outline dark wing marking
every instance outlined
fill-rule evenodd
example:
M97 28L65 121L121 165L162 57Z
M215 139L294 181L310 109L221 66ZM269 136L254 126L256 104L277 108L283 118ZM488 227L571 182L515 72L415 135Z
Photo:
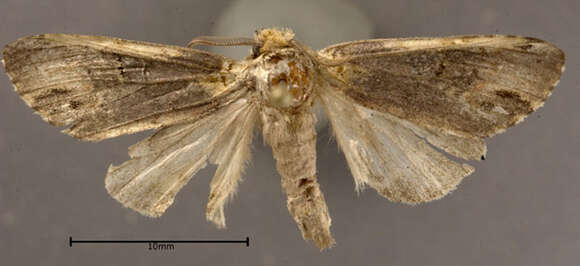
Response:
M45 120L54 125L61 126L72 125L63 132L80 139L96 141L121 135L183 122L193 122L238 99L246 92L246 86L229 70L235 62L222 56L187 48L96 36L48 34L23 38L7 45L3 50L3 61L7 73L14 84L17 93Z

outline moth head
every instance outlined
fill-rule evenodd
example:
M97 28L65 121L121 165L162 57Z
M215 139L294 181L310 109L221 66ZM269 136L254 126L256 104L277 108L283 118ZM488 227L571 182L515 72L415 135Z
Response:
M260 44L257 52L264 53L288 47L292 46L292 41L294 37L294 32L290 29L285 28L283 29L270 28L266 29L256 31L254 38Z

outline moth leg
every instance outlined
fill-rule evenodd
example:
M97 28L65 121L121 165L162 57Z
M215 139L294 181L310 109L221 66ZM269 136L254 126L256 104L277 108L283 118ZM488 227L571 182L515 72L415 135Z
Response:
M323 194L316 179L316 137L314 125L314 115L310 112L294 114L289 120L275 116L269 116L266 112L263 116L264 125L263 132L265 139L272 148L273 154L277 162L277 168L282 178L282 187L287 196L287 207L301 231L303 238L313 240L320 249L331 247L335 242L330 232L331 220Z

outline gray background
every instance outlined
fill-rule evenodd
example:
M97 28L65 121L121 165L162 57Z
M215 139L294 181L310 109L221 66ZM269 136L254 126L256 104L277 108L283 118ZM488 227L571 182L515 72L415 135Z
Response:
M234 201L226 209L228 230L218 230L204 218L209 182L216 167L211 166L199 172L177 197L175 203L162 218L150 219L123 208L106 194L103 181L108 164L126 161L127 147L150 133L121 137L96 144L82 142L60 133L32 112L14 92L6 75L0 74L0 265L11 265L351 265L355 264L412 265L577 265L580 260L580 123L579 118L580 52L579 1L539 1L447 1L442 3L411 1L361 1L356 3L372 24L374 37L431 36L488 33L528 35L548 40L563 49L567 57L566 70L558 87L542 109L528 117L525 122L488 141L488 160L473 163L477 171L465 180L455 192L441 200L413 207L389 202L370 189L358 195L344 158L335 142L329 142L329 130L322 130L318 140L318 165L319 179L333 219L332 231L338 243L333 249L320 253L312 243L305 243L287 210L269 147L262 145L261 136L254 139L253 158ZM0 46L4 45L22 36L53 32L96 34L182 45L196 35L208 35L224 9L231 4L227 1L72 1L40 1L0 0ZM78 245L68 248L68 236L80 239L240 239L251 236L250 248L239 244L219 245L178 244L175 251L147 251L145 244L123 245ZM294 20L317 19L310 13L296 12ZM289 12L284 9L263 12Z

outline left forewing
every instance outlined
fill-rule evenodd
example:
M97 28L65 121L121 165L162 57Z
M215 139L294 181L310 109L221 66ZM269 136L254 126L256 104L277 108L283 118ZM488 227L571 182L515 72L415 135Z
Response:
M330 88L320 89L320 99L327 113L337 140L346 158L359 190L366 185L373 187L382 195L393 201L409 203L416 203L428 201L440 198L456 187L464 177L472 173L474 168L466 164L457 163L447 158L428 144L423 138L427 138L431 142L437 142L447 150L456 151L462 157L479 156L485 152L485 146L483 142L475 139L458 139L447 136L434 134L410 124L387 113L382 114L357 104L337 90Z
M243 96L246 86L230 69L235 62L222 56L188 48L97 36L54 34L46 34L23 38L7 45L3 50L3 61L5 68L15 87L16 92L46 121L57 126L72 125L64 132L77 138L95 141L149 129L198 120Z
M538 39L513 36L494 36L464 36L437 38L379 39L337 44L320 51L320 55L337 63L328 68L332 80L343 93L359 104L376 111L393 115L439 134L482 139L498 133L522 120L525 116L542 105L558 81L564 68L564 53L553 45Z

